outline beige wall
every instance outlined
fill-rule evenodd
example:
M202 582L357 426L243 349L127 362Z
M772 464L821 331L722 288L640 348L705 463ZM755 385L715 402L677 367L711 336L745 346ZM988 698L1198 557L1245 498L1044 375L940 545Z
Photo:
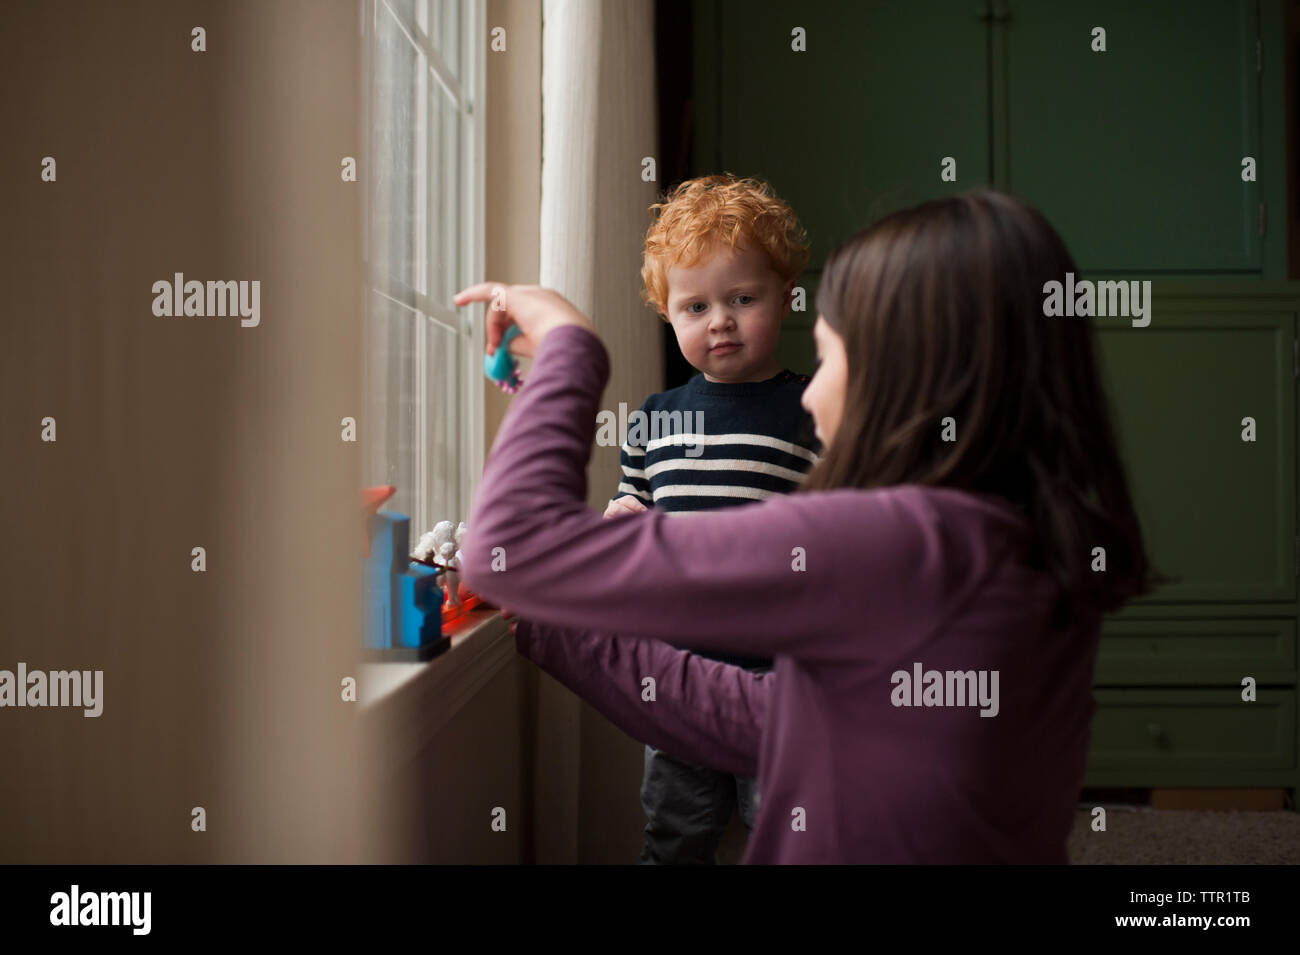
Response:
M110 862L354 861L378 846L358 803L367 773L358 744L355 710L340 699L340 680L352 671L357 639L356 552L338 542L360 542L357 448L340 440L340 419L358 409L357 353L361 297L360 185L340 182L340 157L357 154L359 17L353 0L105 3L89 2L6 3L0 38L5 221L0 250L5 309L0 321L0 442L4 450L0 562L0 668L103 669L103 716L88 720L77 710L0 709L0 862ZM243 329L236 318L155 318L151 285L178 271L193 279L261 281L261 324ZM41 157L57 159L57 182L40 182ZM206 27L208 52L191 52L190 30ZM57 418L57 443L39 440L44 416ZM207 548L207 573L190 570L194 546ZM207 811L207 832L191 831L191 808Z
M656 198L660 183L641 181L642 157L659 158L653 56L653 0L630 0L617 4L602 4L602 53L598 76L598 138L595 176L597 257L596 324L610 354L611 373L601 406L616 413L620 402L637 409L648 394L663 389L662 323L656 313L640 301L643 236L649 222L647 208ZM584 702L581 715L580 832L579 861L586 863L629 862L639 857L645 820L639 797L644 749ZM594 448L590 476L591 504L602 509L617 487L621 473L618 448Z

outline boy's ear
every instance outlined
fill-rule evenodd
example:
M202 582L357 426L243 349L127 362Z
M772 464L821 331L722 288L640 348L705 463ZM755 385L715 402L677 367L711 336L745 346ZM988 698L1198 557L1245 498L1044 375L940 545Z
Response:
M786 284L784 299L784 306L782 316L783 320L790 313L793 297L793 291L795 287L797 279L792 279Z

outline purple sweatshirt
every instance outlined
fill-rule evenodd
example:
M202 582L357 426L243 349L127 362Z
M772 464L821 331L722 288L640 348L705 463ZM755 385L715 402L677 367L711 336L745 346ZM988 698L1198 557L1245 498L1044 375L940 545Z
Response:
M483 476L463 546L465 580L472 589L518 613L517 648L637 739L692 762L760 778L760 806L745 861L754 863L1062 863L1084 772L1092 712L1091 677L1101 623L1095 614L1062 632L1048 622L1057 587L1049 574L1026 564L1031 530L1017 508L997 496L915 485L791 494L719 511L673 516L657 510L608 520L586 506L586 468L609 365L603 344L583 327L563 326L549 333L538 350L529 380L506 416ZM696 650L773 657L776 669L764 676L703 658L665 643Z

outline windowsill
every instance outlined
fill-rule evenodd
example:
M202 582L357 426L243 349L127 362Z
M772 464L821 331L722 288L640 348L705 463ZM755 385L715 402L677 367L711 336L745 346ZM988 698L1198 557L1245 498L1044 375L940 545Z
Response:
M516 656L514 640L507 623L496 609L479 609L473 611L450 629L452 646L431 661L410 663L364 663L360 665L358 682L359 704L367 718L379 717L384 723L383 731L394 758L400 761L414 758L429 738L441 730L477 692L506 667Z

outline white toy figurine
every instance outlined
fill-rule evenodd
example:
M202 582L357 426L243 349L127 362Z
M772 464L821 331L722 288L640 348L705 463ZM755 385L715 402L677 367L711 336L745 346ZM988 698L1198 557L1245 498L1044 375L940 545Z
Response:
M431 531L425 533L420 539L412 554L417 560L428 562L435 547L434 533Z
M465 522L454 525L450 520L437 522L433 530L423 534L411 556L418 560L436 565L442 569L444 578L443 584L447 595L446 600L449 605L456 606L461 603L459 592L459 569L462 558L460 547L465 530Z
M433 536L438 552L441 552L443 545L451 541L453 537L453 532L455 525L450 521L443 520L437 523L432 532Z

